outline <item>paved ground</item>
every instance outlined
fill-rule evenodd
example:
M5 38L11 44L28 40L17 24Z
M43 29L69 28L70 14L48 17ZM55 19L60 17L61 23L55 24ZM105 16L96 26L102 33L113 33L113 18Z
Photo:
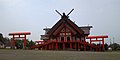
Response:
M120 60L120 52L86 52L88 51L85 52L81 51L83 52L79 51L47 51L33 50L0 50L0 60Z

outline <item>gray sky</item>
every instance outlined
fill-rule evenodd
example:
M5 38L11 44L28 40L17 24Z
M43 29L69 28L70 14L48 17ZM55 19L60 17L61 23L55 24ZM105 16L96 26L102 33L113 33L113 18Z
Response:
M68 13L72 8L76 9L70 14L70 19L75 22L78 26L81 26L88 25L88 24L93 26L92 30L91 28L91 34L89 35L107 35L110 37L104 42L109 43L110 38L112 41L114 36L115 40L115 42L118 43L120 43L120 8L120 0L0 0L0 32L6 37L10 37L8 36L9 32L27 31L30 31L32 34L27 38L34 40L39 40L41 34L44 34L43 28L48 27L52 27L60 18L60 16L54 11L57 10L61 13L66 12L64 13Z

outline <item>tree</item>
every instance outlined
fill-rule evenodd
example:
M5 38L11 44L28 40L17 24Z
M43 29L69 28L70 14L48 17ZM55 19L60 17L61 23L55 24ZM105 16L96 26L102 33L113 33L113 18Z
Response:
M114 43L109 46L113 49L111 50L117 50L117 48L120 48L120 45L116 43Z
M35 42L31 41L33 40L29 41L27 38L27 47L30 47L35 45Z
M22 49L23 47L23 40L18 39L16 40L15 41L15 45L17 49Z
M15 41L15 45L17 49L22 49L23 48L24 40L20 39L16 39ZM30 47L34 45L36 44L31 40L30 42L27 38L26 41L26 47Z
M34 44L36 43L31 40L29 44L30 44L30 47L36 45Z
M0 40L1 44L4 44L4 41L2 33L0 33Z
M105 50L108 50L108 46L109 47L107 43L105 43L104 46Z

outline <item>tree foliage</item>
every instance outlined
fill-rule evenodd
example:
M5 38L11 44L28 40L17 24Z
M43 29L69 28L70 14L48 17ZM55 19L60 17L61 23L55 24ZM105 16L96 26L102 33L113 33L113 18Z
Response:
M22 49L24 45L24 40L17 39L16 41L15 39L15 45L17 49ZM27 42L26 47L30 48L28 47L30 47L36 44L31 40L30 42L27 38L26 40L26 44Z
M0 44L4 44L6 46L10 46L11 45L10 40L10 39L6 37L2 37L4 36L0 33Z
M111 50L116 50L120 49L120 45L116 43L114 43L109 46L113 49Z

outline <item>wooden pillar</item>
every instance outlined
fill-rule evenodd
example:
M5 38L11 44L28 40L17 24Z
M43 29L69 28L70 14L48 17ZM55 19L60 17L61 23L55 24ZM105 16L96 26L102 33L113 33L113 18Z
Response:
M65 41L63 42L67 42L66 37L66 26L65 28L65 32L64 35L65 33L64 38Z
M84 43L84 51L86 51L86 45Z
M66 38L66 34L65 32L64 38L64 42L67 42Z
M102 38L102 48L104 51L104 38Z
M54 48L54 43L52 43L52 51Z
M14 49L15 49L15 45L14 36L14 34L12 40L12 44L11 48Z
M48 45L48 50L50 50L50 46L51 47L49 43Z
M43 45L41 49L44 50L44 46Z
M19 37L20 39L20 34Z
M92 51L92 42L90 37L90 51Z
M65 43L63 41L63 49L65 49Z
M81 44L79 44L79 48L81 51Z
M26 35L24 35L24 49L26 49Z
M96 51L98 51L98 47L96 47Z
M75 48L76 50L76 41L74 46Z
M80 43L78 41L78 49L80 49Z
M99 51L101 51L101 48L99 48Z
M72 42L70 42L70 49L72 49Z
M56 41L56 51L58 48L58 43Z
M45 50L47 50L47 45L45 45Z

